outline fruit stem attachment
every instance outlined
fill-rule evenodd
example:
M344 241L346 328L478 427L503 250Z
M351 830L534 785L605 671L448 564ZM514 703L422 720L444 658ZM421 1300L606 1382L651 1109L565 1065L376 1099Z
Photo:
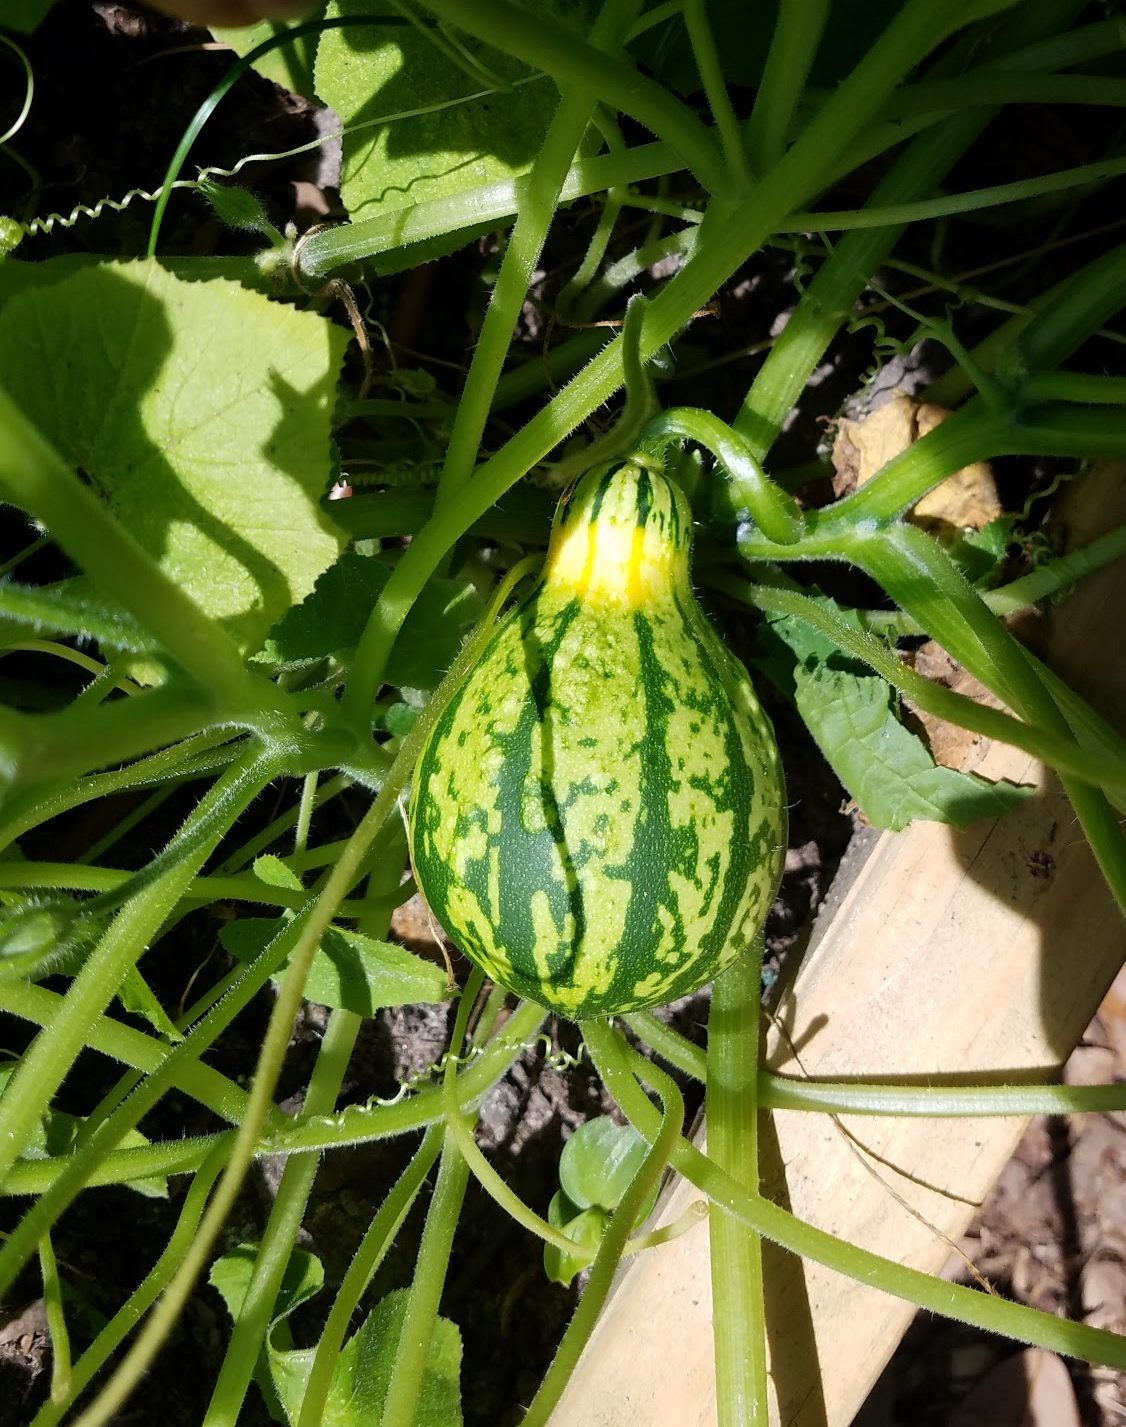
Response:
M654 418L645 428L643 439L647 445L664 446L677 437L687 438L708 450L728 474L732 504L736 510L745 510L767 538L779 545L792 545L801 539L804 527L801 511L791 496L770 480L749 446L735 431L706 410L695 408L673 408Z

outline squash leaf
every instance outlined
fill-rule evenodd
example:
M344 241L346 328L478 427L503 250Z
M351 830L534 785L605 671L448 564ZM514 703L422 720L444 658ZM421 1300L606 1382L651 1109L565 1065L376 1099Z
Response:
M84 474L136 540L207 613L224 624L244 649L256 648L277 616L309 594L318 576L336 559L344 539L318 505L331 467L329 437L333 392L346 337L322 317L283 306L226 279L187 283L152 261L101 264L15 295L0 309L0 382L62 456Z
M407 1306L408 1290L396 1290L379 1301L340 1353L321 1420L322 1427L380 1427ZM413 1427L462 1427L460 1372L462 1349L459 1330L452 1321L439 1316L433 1323ZM273 1386L290 1424L297 1421L313 1358L313 1349L278 1350L271 1330L268 1359Z
M999 817L1025 799L1033 790L1004 781L993 784L977 775L937 766L925 744L898 719L896 691L861 662L844 655L828 639L793 617L772 620L769 627L778 642L764 664L773 679L793 698L798 711L834 772L872 825L898 831L917 819L945 822L961 828L981 819ZM834 607L834 613L843 618L847 613Z
M400 946L337 927L328 929L313 959L304 992L307 1000L335 1009L346 1009L366 1018L382 1007L441 1002L448 998L446 973ZM230 954L243 961L252 961L275 936L279 925L277 919L243 918L220 929L220 942ZM284 966L276 972L275 983L284 973Z
M345 127L341 194L354 222L522 174L534 162L559 97L548 76L528 71L521 63L447 27L405 24L397 6L387 0L334 0L328 15L385 15L387 23L325 32L318 48L315 76L317 95L340 115ZM582 30L592 7L583 0L546 0L543 6L528 4L530 24L537 9L545 8Z
M321 576L311 594L302 604L287 612L273 629L258 662L286 664L350 650L359 642L369 615L392 571L386 560L351 551ZM395 643L385 673L386 682L397 687L433 689L450 666L468 630L479 620L485 605L472 582L435 577L429 581L412 608Z
M252 68L267 79L290 91L313 99L313 70L318 38L316 34L309 34L278 46L253 62ZM261 44L292 27L280 22L263 20L248 26L231 27L211 26L211 31L216 40L228 46L240 57L244 57ZM301 24L319 19L325 8L323 3L312 7L301 18Z

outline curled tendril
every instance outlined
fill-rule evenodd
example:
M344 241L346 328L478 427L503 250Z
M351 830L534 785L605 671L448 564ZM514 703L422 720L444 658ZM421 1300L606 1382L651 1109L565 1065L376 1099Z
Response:
M363 1104L349 1106L331 1115L302 1117L301 1123L306 1126L323 1126L345 1134L350 1123L361 1120L373 1110L394 1107L440 1078L449 1064L461 1069L473 1063L488 1049L500 1049L517 1053L543 1051L543 1068L558 1072L579 1068L588 1060L585 1044L581 1045L577 1054L555 1047L548 1033L542 1033L527 1042L502 1039L482 1046L468 1048L463 1055L449 1050L431 1064L415 1072L399 1083L395 1094L389 1097L371 1096Z
M78 204L67 214L53 213L31 219L21 226L27 235L39 234L48 235L57 227L72 228L83 218L96 219L108 210L119 213L124 212L137 198L155 204L161 196L161 190L150 191L138 188L130 189L122 198L102 197L94 205ZM177 181L172 187L184 189L197 189L196 181Z

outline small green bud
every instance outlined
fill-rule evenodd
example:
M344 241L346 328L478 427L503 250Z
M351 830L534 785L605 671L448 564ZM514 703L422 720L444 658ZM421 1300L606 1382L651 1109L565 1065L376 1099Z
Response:
M71 928L73 918L52 909L36 907L24 908L7 915L0 922L0 974L30 975L50 957L55 954Z
M20 244L26 233L24 226L16 220L4 215L0 215L0 259L7 256Z
M211 205L219 219L227 226L235 229L259 232L280 244L283 240L274 226L269 222L263 206L257 196L247 189L235 186L222 185L209 178L202 178L198 185L201 192Z

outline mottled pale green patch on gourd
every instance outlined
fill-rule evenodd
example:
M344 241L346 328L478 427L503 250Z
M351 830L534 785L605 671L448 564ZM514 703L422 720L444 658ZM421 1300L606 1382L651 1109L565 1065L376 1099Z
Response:
M436 722L416 768L410 813L412 852L417 878L436 916L470 957L500 984L573 1018L622 1012L673 999L704 984L745 951L761 927L776 888L785 838L781 776L773 736L744 671L731 659L699 609L689 585L690 518L684 498L666 478L629 464L613 473L585 477L557 523L540 585L498 627L479 663Z

